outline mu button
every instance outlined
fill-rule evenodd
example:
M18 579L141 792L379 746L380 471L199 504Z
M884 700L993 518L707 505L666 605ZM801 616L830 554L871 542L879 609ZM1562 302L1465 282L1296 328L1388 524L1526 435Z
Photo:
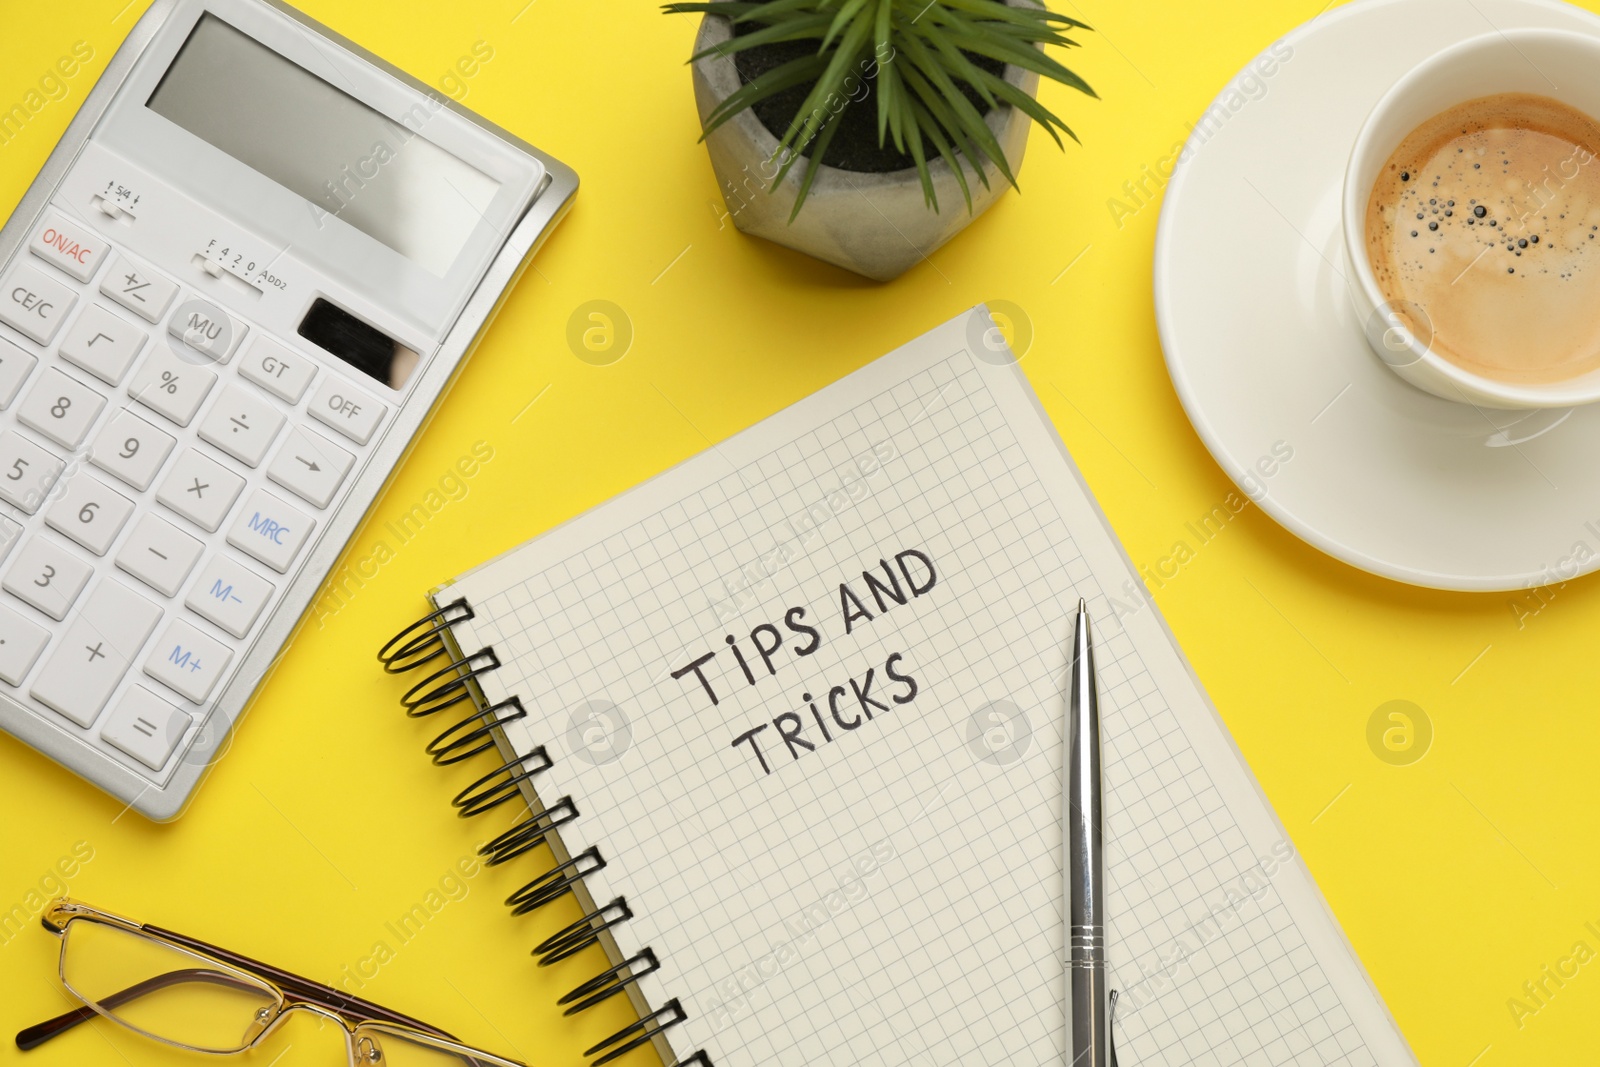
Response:
M314 528L315 520L268 493L256 490L238 513L227 535L228 543L277 571L285 574Z

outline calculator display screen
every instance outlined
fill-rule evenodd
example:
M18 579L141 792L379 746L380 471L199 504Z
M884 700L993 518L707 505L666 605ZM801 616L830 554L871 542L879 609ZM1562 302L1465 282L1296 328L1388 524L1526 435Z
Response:
M397 123L216 17L204 14L147 102L147 107L305 199L320 224L333 215L391 248L437 276L444 277L494 199L500 182L419 135L436 108L432 101L418 104Z

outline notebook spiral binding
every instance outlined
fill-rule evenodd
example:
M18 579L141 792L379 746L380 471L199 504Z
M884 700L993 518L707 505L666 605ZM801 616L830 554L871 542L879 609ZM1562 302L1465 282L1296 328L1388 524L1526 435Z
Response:
M413 685L400 700L408 717L424 718L466 704L470 712L442 730L425 748L433 763L447 767L496 750L496 731L528 714L517 696L489 705L475 680L501 667L492 647L455 658L445 636L452 627L475 616L466 599L457 599L403 629L380 649L379 658L386 673L406 674L448 659ZM459 792L451 801L461 817L477 817L518 798L522 786L554 766L546 748L541 746L498 765ZM488 867L502 865L544 844L559 828L581 817L573 797L566 796L531 814L480 847L479 853ZM625 898L619 897L591 911L537 945L532 952L541 967L557 964L600 942L602 934L624 924L634 916ZM608 865L598 848L592 847L525 883L505 900L514 916L531 913L571 893L584 877ZM646 947L576 987L557 1001L567 1016L583 1012L623 992L661 966L654 950ZM646 1044L689 1017L678 998L673 999L585 1051L593 1067L601 1067ZM708 1054L701 1050L678 1062L679 1067L713 1067Z

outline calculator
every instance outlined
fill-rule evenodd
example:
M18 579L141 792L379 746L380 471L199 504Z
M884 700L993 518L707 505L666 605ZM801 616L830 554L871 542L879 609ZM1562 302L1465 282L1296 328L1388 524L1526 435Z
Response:
M0 727L155 821L175 818L219 754L351 537L542 240L570 206L578 181L571 169L285 5L257 0L157 0L132 30L0 234Z

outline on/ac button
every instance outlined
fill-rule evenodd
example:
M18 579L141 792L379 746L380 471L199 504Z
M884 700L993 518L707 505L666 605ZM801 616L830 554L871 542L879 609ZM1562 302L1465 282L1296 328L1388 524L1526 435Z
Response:
M57 212L49 211L30 241L30 251L80 282L87 282L98 267L108 248L108 243L94 236L87 230L68 221Z

